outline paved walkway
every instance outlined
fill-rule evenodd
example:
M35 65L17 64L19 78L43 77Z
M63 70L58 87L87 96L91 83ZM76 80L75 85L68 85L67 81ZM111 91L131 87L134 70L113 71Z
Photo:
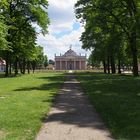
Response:
M44 123L38 135L37 134L36 140L114 140L111 136L109 132L94 109L90 104L87 98L83 93L79 82L77 82L74 76L71 74L67 75L67 80L64 84L63 87L60 92L53 107L52 108L48 117Z

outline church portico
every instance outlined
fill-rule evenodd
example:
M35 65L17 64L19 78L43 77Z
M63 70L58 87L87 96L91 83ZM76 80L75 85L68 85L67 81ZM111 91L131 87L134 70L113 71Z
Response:
M55 69L58 70L85 70L86 68L86 56L77 55L74 51L70 48L65 54L61 56L62 55L58 56L55 56Z

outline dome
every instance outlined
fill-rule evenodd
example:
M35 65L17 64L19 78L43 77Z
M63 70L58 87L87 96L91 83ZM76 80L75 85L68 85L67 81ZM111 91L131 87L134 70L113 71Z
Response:
M71 48L63 55L66 56L77 56L76 52L74 52Z

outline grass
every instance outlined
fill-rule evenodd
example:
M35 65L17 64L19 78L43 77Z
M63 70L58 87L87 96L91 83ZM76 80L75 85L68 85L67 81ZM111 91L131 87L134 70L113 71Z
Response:
M86 93L87 93L91 102L95 107L97 111L101 116L105 123L112 133L112 134L116 139L117 140L140 140L140 77L125 76L119 75L110 75L98 73L77 73L78 77L82 84L82 88L83 86Z
M53 100L56 94L59 90L61 84L64 80L64 77L62 73L39 73L35 74L27 75L17 77L5 78L0 78L0 140L33 140L35 137L41 126L42 122L44 118L47 114L49 110Z

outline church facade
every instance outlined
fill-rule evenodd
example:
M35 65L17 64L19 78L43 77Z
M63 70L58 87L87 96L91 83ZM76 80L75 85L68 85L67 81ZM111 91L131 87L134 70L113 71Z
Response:
M63 55L57 56L55 54L55 69L58 70L85 70L86 68L86 56L77 55L76 51L75 53L71 48Z

